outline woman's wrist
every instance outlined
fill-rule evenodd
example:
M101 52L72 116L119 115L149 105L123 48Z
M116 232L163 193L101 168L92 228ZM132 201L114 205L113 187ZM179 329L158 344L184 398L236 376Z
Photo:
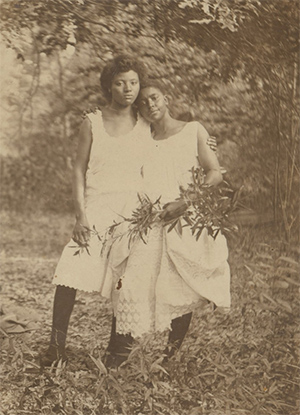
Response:
M81 222L81 221L85 221L86 220L86 216L85 212L81 212L76 214L75 215L76 221Z

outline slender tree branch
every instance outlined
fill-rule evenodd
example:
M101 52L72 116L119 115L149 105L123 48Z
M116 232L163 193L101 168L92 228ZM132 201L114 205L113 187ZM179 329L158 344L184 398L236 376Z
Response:
M70 10L63 2L59 2L62 7L69 13L74 15L78 19L84 22L92 23L93 24L98 25L106 29L110 32L114 33L115 32L111 27L104 23L94 20L90 18L84 17L82 16L74 10Z

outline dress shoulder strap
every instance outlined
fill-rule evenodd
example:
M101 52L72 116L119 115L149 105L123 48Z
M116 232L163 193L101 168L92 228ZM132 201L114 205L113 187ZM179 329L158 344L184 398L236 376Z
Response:
M87 113L85 117L86 117L90 120L91 124L93 141L97 138L99 140L102 136L103 138L104 129L103 124L102 113L100 109L97 109L92 112Z
M179 147L186 156L191 158L191 159L198 156L198 148L197 135L198 127L199 123L195 121L190 121L192 122L188 122L177 136Z

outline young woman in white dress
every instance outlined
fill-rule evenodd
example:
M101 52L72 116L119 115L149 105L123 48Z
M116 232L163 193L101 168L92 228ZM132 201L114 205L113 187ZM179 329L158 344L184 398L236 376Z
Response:
M139 115L133 105L140 91L140 81L145 72L144 66L130 57L122 55L116 58L106 65L100 77L101 86L109 102L108 106L87 116L81 127L78 148L73 173L73 191L76 220L71 241L67 244L58 263L53 281L57 285L54 300L52 330L49 348L41 358L41 366L47 366L60 359L66 360L65 347L66 337L69 321L73 308L77 289L89 292L96 291L106 298L110 298L113 284L111 270L117 270L128 255L128 244L120 242L114 256L108 258L106 254L100 255L101 243L89 230L94 228L103 236L108 226L120 219L120 215L129 216L137 200L137 194L141 189L141 161L144 157L143 152L147 150L147 143L151 138L149 124Z
M223 180L220 167L214 151L207 145L209 134L199 122L182 122L171 117L168 108L168 100L159 84L153 82L142 86L137 102L140 113L151 125L153 136L149 152L143 166L144 192L154 201L160 197L161 203L165 206L158 222L149 233L146 244L140 240L135 242L123 268L121 281L113 287L113 298L115 321L113 330L127 337L127 348L115 349L111 358L117 366L127 358L132 340L148 332L169 330L169 348L164 351L170 357L181 344L188 329L193 310L198 305L208 300L220 307L228 308L230 304L230 272L227 260L228 254L226 238L220 233L215 240L204 229L198 242L188 227L184 227L181 235L174 230L169 233L163 223L177 217L188 207L184 201L174 201L179 195L179 186L187 187L192 181L190 168L200 166L205 170L204 184L215 186Z

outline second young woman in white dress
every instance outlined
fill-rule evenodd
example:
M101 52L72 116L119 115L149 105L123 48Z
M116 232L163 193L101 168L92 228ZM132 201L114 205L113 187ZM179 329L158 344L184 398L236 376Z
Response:
M168 101L159 85L153 82L142 86L137 103L140 113L151 125L153 132L151 148L143 166L144 190L153 202L160 197L165 207L157 223L148 234L146 244L141 240L135 241L121 273L121 284L116 284L113 291L114 314L116 318L116 331L127 336L129 346L134 338L150 332L170 329L169 342L172 346L167 354L172 355L182 342L190 323L192 310L205 300L211 301L217 306L228 308L230 304L230 272L227 260L228 253L226 239L221 233L214 240L204 229L198 241L192 234L188 227L184 227L181 235L174 230L168 232L163 222L176 217L186 209L185 201L174 201L179 195L180 186L187 187L192 181L191 167L201 166L205 172L204 184L213 186L218 185L222 180L219 164L215 154L207 144L209 134L199 122L182 122L171 117L168 110ZM126 358L124 347L118 361L120 362Z

